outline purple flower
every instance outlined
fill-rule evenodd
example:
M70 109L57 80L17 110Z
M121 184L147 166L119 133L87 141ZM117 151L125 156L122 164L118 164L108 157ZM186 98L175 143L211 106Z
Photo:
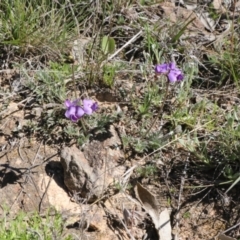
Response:
M173 83L177 81L182 81L184 77L184 76L182 72L179 68L177 68L174 62L169 63L159 64L155 66L155 73L158 74L167 74L169 81Z
M159 64L155 66L155 73L158 74L166 74L169 70L169 64L165 64L167 63L163 64Z
M78 101L77 100L72 102L70 100L66 100L65 103L65 107L66 105L67 109L65 113L66 118L70 119L71 121L76 122L83 116L85 112L84 111L78 104Z
M88 115L92 115L91 114L98 109L98 107L97 103L92 100L88 99L84 99L83 102L83 108L84 112Z
M84 99L83 102L83 106L84 107L80 106L79 100L71 101L67 99L65 102L65 105L67 109L65 113L66 118L70 119L71 121L76 122L82 117L84 116L84 114L90 115L95 111L99 108L98 107L97 103L89 99Z
M176 69L172 70L170 70L168 74L168 78L170 82L174 83L174 82L183 80L184 77L181 71L182 70Z

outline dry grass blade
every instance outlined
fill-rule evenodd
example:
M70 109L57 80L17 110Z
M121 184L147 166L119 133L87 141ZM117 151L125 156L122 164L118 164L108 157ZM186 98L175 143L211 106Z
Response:
M236 240L236 238L229 237L224 234L220 234L218 237L219 240Z
M159 214L157 201L155 197L153 196L151 192L150 192L139 183L138 182L135 188L135 193L139 201L142 203L143 207L150 216L151 217L159 236L161 240L171 240L171 230L170 219L169 214L167 209L166 209Z
M141 37L142 31L142 30L140 31L135 35L125 44L113 54L110 56L109 55L108 61L112 59L125 48L135 41L136 41L136 40L140 35Z
M170 218L168 209L164 209L160 214L159 226L158 233L159 231L160 240L170 240L172 239L171 232L172 231L171 229Z
M138 182L135 188L135 193L139 201L142 203L143 207L148 213L151 217L156 227L157 225L158 227L158 218L159 218L157 202L156 198L145 188L139 183Z

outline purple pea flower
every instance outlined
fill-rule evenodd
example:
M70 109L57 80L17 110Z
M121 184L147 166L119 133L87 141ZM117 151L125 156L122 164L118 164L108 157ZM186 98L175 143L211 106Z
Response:
M180 71L182 70L176 69L172 70L170 70L168 74L168 77L169 81L173 83L177 81L182 81L184 77L182 72Z
M167 63L161 64L156 65L155 68L155 73L158 74L167 74L168 78L171 83L173 83L177 81L182 81L184 77L183 73L182 72L179 68L177 68L174 62L172 62L168 64Z
M83 106L84 107L80 106L79 100L71 101L67 99L65 102L65 105L67 109L65 113L66 118L70 119L71 121L76 122L82 117L84 116L84 114L90 115L95 111L99 108L98 107L97 103L92 100L88 99L84 99L83 102Z
M85 112L84 112L83 108L78 105L78 100L71 102L70 100L66 100L65 103L65 107L66 105L67 109L65 113L66 118L70 119L71 121L76 122L83 116Z
M90 115L95 111L99 108L98 107L97 103L92 100L88 99L84 99L83 102L83 109L85 113L85 114Z
M158 74L164 74L168 73L169 69L169 64L163 63L165 64L159 64L155 66L155 73Z

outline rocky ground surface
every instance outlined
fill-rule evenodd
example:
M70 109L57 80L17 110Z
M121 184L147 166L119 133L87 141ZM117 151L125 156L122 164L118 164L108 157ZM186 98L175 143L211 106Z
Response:
M10 102L5 110L1 112L0 139L0 194L1 198L0 215L3 214L3 203L10 207L13 217L21 208L27 212L38 211L43 217L48 207L53 206L62 214L65 221L65 232L75 234L77 239L102 239L106 240L123 239L158 239L158 235L151 220L129 185L135 187L138 181L156 197L160 213L164 208L169 211L171 220L172 232L180 240L190 240L215 239L219 233L225 230L230 220L234 222L238 217L238 208L235 204L240 200L237 194L238 188L233 189L231 199L216 188L200 187L198 192L190 186L183 192L179 189L182 171L180 173L177 164L170 172L172 157L170 152L163 152L161 158L158 163L159 173L154 179L142 178L137 175L135 169L150 162L147 158L126 159L121 137L121 132L116 124L110 125L107 133L97 135L80 149L75 145L53 141L46 143L37 136L29 138L27 133L18 133L27 123L30 118L40 119L42 108L36 107L25 109L23 104L31 102L31 99ZM220 20L210 21L207 16L203 17L196 13L195 6L183 2L180 7L171 2L164 2L156 8L156 13L148 13L157 17L158 13L164 15L168 15L172 22L177 22L180 17L186 20L191 16L195 19L187 25L186 36L194 41L197 39L200 43L202 49L207 44L220 42L221 38L229 29L227 24L220 24ZM12 86L21 80L17 69L12 70L2 69L0 81L1 88L12 88L11 94L18 96L18 86ZM94 97L98 100L99 104L112 109L116 107L114 96L107 94L96 93ZM179 148L178 160L181 159L181 167L188 160L189 156ZM214 1L214 7L224 15L226 8L218 1ZM189 177L190 181L197 181L193 173ZM221 27L221 31L216 31L216 26ZM181 201L180 206L178 199L180 195ZM134 17L133 12L130 17Z
M120 139L114 126L110 126L108 133L90 141L81 151L75 146L62 147L51 145L46 145L36 139L29 139L25 137L14 140L13 131L17 122L24 122L24 116L22 110L11 109L11 117L6 117L1 139L1 161L0 168L1 186L0 190L1 202L11 206L11 211L13 215L21 209L28 211L39 211L43 216L48 206L53 206L61 212L66 222L66 233L70 232L82 237L81 239L129 239L128 231L137 239L142 239L143 235L148 239L159 239L149 217L148 217L134 194L126 188L119 192L113 186L118 181L124 181L124 173L132 167L143 163L139 160L134 160L130 163L124 162L124 156ZM195 197L191 195L190 189L188 194L183 196L183 203L178 214L179 218L173 230L181 239L213 239L221 231L225 229L226 221L223 217L228 206L223 199L209 199L208 192L204 191L204 195ZM169 203L168 192L163 175L156 181L149 181L142 178L142 184L158 198L159 210L166 208L171 212L174 204L177 210L177 193L172 192L176 199L176 203ZM133 217L129 224L123 225L124 219L123 208L140 217ZM125 183L137 184L134 178L131 182L127 176ZM172 213L176 221L176 211Z

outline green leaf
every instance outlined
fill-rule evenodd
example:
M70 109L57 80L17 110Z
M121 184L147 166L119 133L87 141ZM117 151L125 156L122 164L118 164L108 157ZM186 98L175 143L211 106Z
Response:
M173 43L179 40L179 39L182 35L186 29L189 24L195 20L195 18L194 18L190 20L182 27L182 28L172 39L172 41ZM188 19L189 19L191 15L190 15Z
M102 39L101 47L103 52L105 55L108 54L113 53L115 50L115 41L112 37L104 36Z

